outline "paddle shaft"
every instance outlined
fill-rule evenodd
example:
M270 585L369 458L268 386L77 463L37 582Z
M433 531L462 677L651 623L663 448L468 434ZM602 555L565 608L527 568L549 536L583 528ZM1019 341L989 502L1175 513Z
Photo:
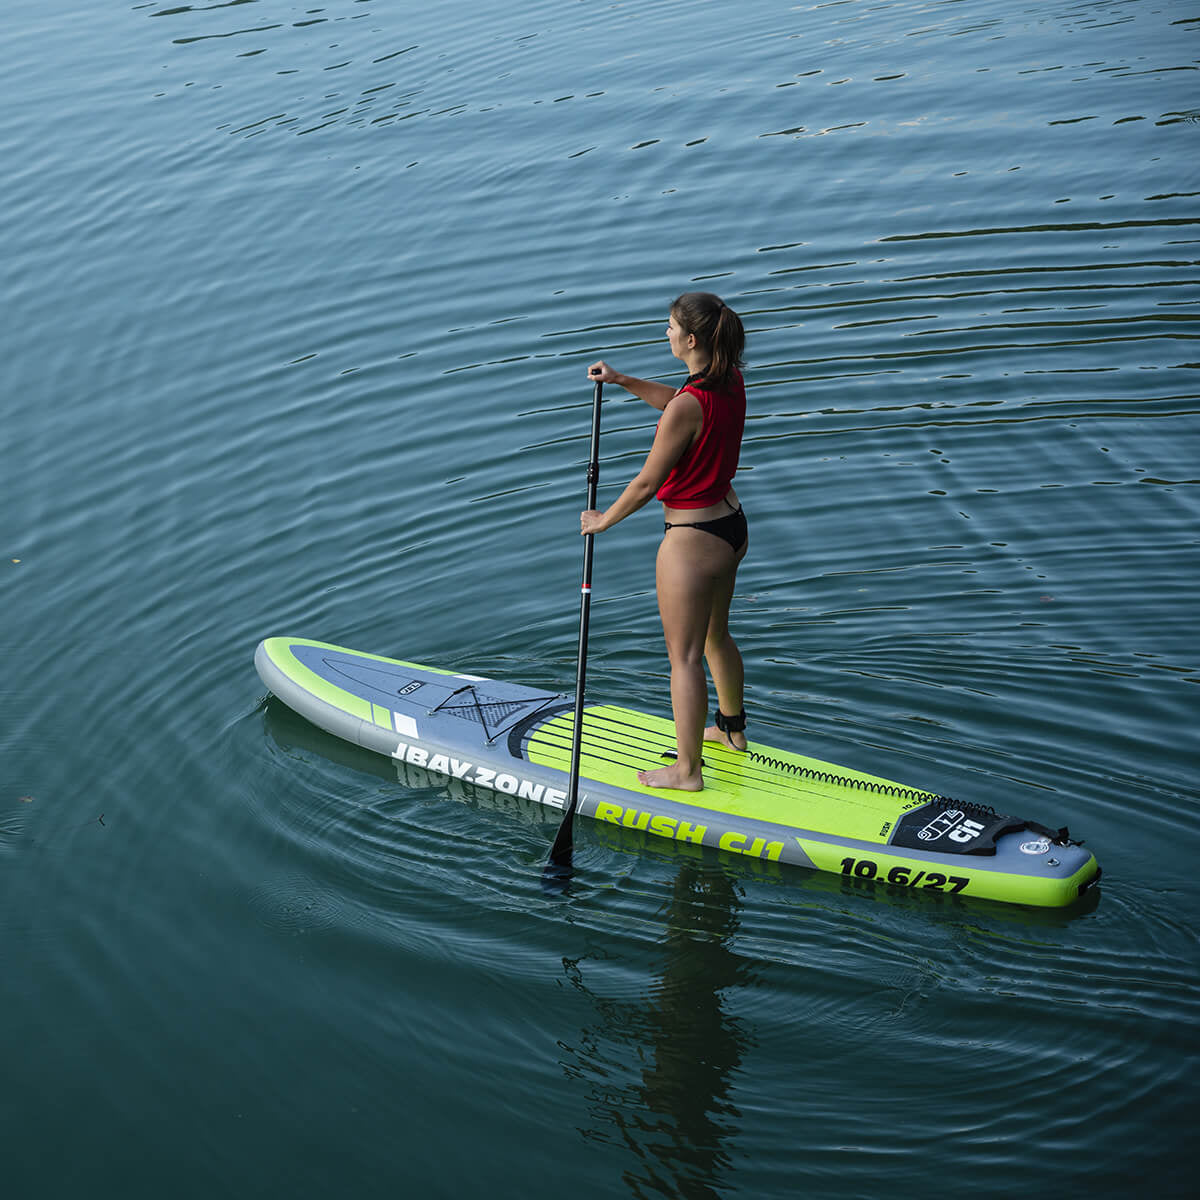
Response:
M550 862L557 866L569 866L573 849L573 821L578 802L579 779L590 610L594 535L589 533L585 538L580 614L572 752L567 802L562 820L550 853ZM599 450L602 383L597 380L594 385L590 453L587 476L587 509L592 510L596 508L599 473Z

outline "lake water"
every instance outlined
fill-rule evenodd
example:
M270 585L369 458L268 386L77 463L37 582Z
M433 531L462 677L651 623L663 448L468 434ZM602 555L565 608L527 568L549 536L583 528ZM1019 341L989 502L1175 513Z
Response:
M1200 584L1200 15L1184 0L717 2L246 0L206 4L7 0L0 15L4 377L0 474L0 1180L8 1197L526 1197L548 1188L584 1197L1175 1196L1191 1194L1200 1038L1197 589ZM259 638L285 632L569 692L573 688L591 361L600 355L632 374L678 380L663 334L668 301L693 287L719 291L747 322L750 416L738 484L753 530L734 611L758 739L1070 828L1098 854L1104 881L1083 908L1053 914L905 893L580 826L570 894L547 898L539 875L557 820L456 797L318 732L264 696L251 662ZM597 540L588 697L668 712L652 570L658 523L649 509ZM654 413L613 389L604 408L602 503L616 496L648 447Z

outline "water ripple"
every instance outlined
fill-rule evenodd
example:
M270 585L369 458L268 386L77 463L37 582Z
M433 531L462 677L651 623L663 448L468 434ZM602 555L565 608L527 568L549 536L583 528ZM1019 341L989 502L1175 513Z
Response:
M1200 289L1187 6L1114 0L1039 9L980 3L637 5L324 3L143 4L122 13L76 0L54 18L18 6L0 131L13 331L4 426L0 658L0 938L23 967L0 980L14 1109L10 1191L71 1194L101 1188L206 1196L238 1177L248 1192L396 1191L469 1195L477 1158L445 1155L447 1130L473 1129L502 1195L525 1193L586 1143L590 1177L604 1194L873 1194L928 1190L931 1145L942 1191L998 1195L1134 1179L1167 1195L1180 1180L1195 1002L1197 657L1192 630L1200 507L1195 454ZM733 860L582 822L573 888L550 902L538 885L554 815L444 786L321 734L262 696L250 662L259 637L289 631L568 692L573 687L591 358L641 376L678 380L663 341L666 304L684 287L717 288L747 319L750 415L739 483L754 531L734 606L752 719L767 741L1072 828L1098 853L1105 881L1078 910L1032 913ZM599 540L588 681L593 697L667 712L667 668L653 590L654 518L647 512ZM617 495L650 445L655 413L611 393L603 415L601 502ZM556 1150L530 1154L529 1125L567 1129ZM74 1132L66 1159L49 1144L65 1124Z

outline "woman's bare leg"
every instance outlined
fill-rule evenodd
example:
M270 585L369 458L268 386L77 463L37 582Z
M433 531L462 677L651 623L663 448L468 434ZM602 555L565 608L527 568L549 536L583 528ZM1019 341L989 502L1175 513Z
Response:
M744 544L734 558L732 571L723 577L715 589L705 643L705 656L716 690L719 710L727 716L737 716L744 709L744 669L740 652L729 630L728 619L734 591L737 567L744 556L748 547ZM724 733L714 725L706 728L703 736L705 741L718 742L736 749L745 750L747 743L743 732Z
M724 541L700 530L676 527L665 534L658 551L656 574L659 606L671 669L671 694L678 756L669 766L637 773L644 785L685 790L700 790L702 786L701 753L707 709L707 682L704 669L705 647L716 604L727 611L729 600L718 601L727 591L730 596L738 559ZM729 679L728 652L722 650L722 668Z

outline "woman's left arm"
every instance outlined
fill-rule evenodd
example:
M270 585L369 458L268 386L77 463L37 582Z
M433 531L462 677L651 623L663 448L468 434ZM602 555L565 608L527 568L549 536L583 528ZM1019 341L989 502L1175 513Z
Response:
M641 469L610 507L603 512L588 510L581 514L581 533L586 535L605 531L649 502L700 430L702 422L702 414L699 403L694 396L684 392L674 397L664 409L653 444Z

